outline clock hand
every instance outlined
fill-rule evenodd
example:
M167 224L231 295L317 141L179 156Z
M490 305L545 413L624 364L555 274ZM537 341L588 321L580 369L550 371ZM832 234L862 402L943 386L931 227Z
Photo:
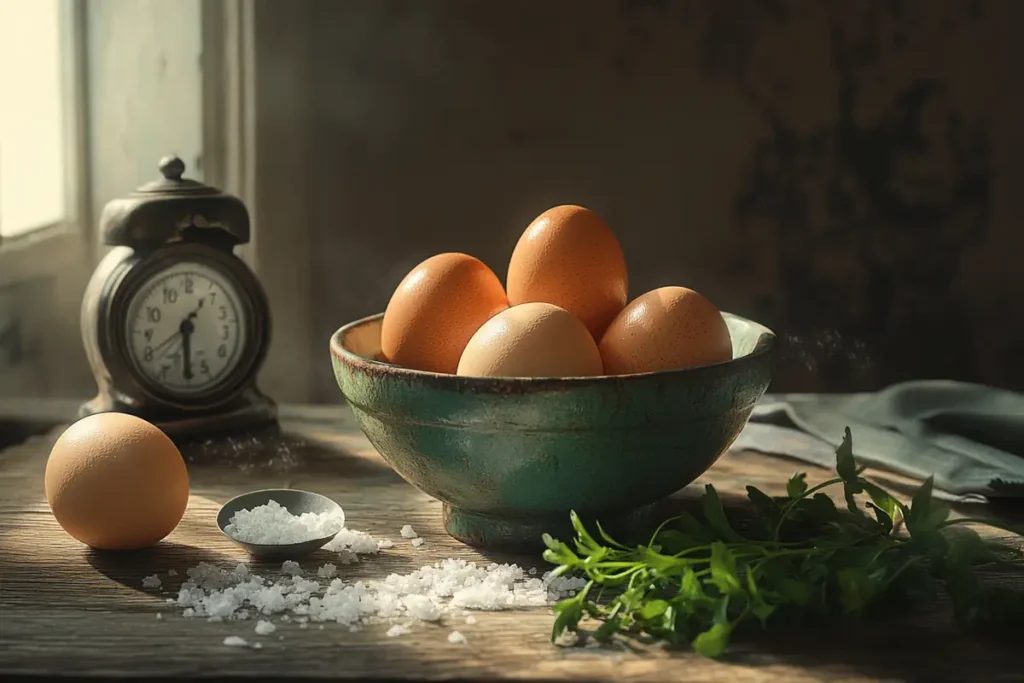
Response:
M181 330L183 349L183 376L187 381L193 378L191 359L191 336L194 331L194 326L191 319L193 313L182 322L180 330Z

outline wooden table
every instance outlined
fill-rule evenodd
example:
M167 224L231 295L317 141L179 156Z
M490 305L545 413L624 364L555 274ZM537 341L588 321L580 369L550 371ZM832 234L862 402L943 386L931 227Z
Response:
M351 527L396 541L395 547L354 565L339 566L342 578L354 580L407 572L447 557L545 567L540 558L485 556L447 537L440 523L440 505L396 476L361 436L344 407L285 410L282 436L274 439L236 438L188 450L193 491L184 521L166 541L146 552L113 556L88 551L61 530L48 511L42 487L46 456L61 428L0 452L0 675L58 676L306 678L632 680L714 681L885 680L1017 680L1024 677L1024 665L1019 646L959 635L944 604L896 622L840 625L829 631L770 633L736 645L728 661L709 661L687 652L670 653L658 647L557 647L548 642L552 618L547 609L479 613L476 625L457 624L469 644L456 645L446 642L453 625L422 624L404 637L385 638L386 625L370 625L357 632L333 623L302 630L296 623L282 624L261 650L225 647L224 637L237 634L254 641L253 622L216 623L184 617L164 600L176 592L186 570L203 560L229 566L248 558L218 532L213 519L219 505L237 493L264 487L300 487L328 494L344 507ZM812 482L829 474L796 462L747 452L730 452L698 482L680 494L684 504L705 481L712 481L731 505L738 505L748 482L779 494L789 474L806 470ZM399 536L399 528L408 522L427 540L418 550ZM142 578L155 572L164 577L163 592L143 589ZM323 550L301 563L311 569L337 557ZM170 568L178 570L177 584L165 577Z

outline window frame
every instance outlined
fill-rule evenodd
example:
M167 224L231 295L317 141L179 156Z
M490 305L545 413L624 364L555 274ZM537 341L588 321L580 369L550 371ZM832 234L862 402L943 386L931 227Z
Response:
M65 216L60 221L40 226L19 234L0 238L0 287L59 272L70 267L80 267L84 260L91 263L95 255L91 214L87 147L88 121L86 33L84 0L59 0L62 128L65 183Z

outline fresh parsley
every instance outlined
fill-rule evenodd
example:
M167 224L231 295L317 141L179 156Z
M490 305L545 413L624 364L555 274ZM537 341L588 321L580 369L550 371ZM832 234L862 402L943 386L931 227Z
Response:
M836 477L809 488L803 473L789 479L784 497L771 497L754 487L747 487L748 497L757 513L753 525L740 531L730 523L715 488L708 484L701 500L701 519L687 513L664 522L645 545L626 546L612 538L598 525L596 539L573 511L571 519L576 535L572 547L545 534L545 559L556 566L555 575L582 574L590 581L577 595L556 604L552 641L566 631L578 631L585 616L601 622L593 637L603 642L619 634L646 634L674 645L688 644L700 654L714 658L725 653L735 630L749 623L766 625L785 611L819 615L858 614L899 599L924 598L944 589L950 596L957 620L965 627L1024 613L1024 593L982 585L976 569L1012 562L1022 555L1018 547L982 538L966 525L985 521L949 518L950 509L932 496L932 479L925 481L907 505L864 477L853 456L850 428L836 452ZM823 489L842 486L846 510L839 510ZM614 595L602 601L606 589Z

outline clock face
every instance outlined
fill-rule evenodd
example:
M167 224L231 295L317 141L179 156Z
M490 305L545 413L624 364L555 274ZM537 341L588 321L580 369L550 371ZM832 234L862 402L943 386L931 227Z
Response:
M199 396L217 388L231 375L244 357L248 331L243 295L233 280L216 268L197 262L179 262L158 272L143 282L129 303L126 324L127 349L133 367L153 384L176 396Z

